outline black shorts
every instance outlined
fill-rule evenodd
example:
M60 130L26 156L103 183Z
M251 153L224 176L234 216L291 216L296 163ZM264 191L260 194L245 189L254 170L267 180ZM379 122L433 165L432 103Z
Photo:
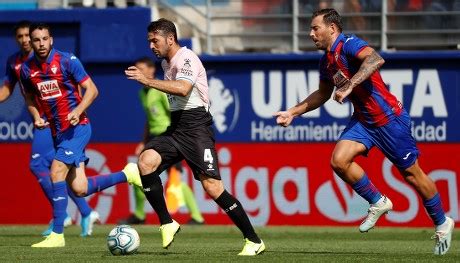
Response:
M216 153L214 134L212 127L212 116L202 107L193 109L177 111L171 113L171 126L162 134L149 141L145 146L144 151L148 149L152 149L158 152L162 158L162 162L157 171L163 171L180 161L185 160L191 169L196 180L199 180L199 175L203 174L205 176L220 180L221 179L218 166L217 151Z

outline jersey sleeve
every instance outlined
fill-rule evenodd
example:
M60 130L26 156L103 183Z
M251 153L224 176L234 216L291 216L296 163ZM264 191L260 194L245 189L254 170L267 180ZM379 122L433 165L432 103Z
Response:
M10 58L7 60L6 67L5 75L4 79L4 83L8 85L9 86L13 86L13 88L18 81L19 81L16 74L14 70L15 69L11 67L11 63Z
M30 79L29 77L28 79L28 72L26 69L26 67L22 66L20 72L20 82L23 93L28 94L33 94L34 92L34 87Z
M354 35L353 35L346 40L343 46L343 51L345 55L353 57L356 57L361 50L365 47L369 46L367 42L361 39Z
M75 55L71 54L70 55L68 63L68 70L71 76L80 84L90 77L89 76L86 72L82 64L78 58Z
M183 55L183 56L178 59L180 59L177 63L177 71L176 80L185 80L189 81L193 84L195 84L197 80L201 62L199 60L193 53L189 52L188 52Z
M319 65L319 77L321 81L330 81L331 79L331 78L328 73L327 66L327 59L325 54L320 60Z

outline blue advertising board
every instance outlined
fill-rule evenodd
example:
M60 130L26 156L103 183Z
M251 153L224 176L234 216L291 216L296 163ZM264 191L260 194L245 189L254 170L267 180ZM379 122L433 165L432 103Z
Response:
M318 62L320 55L305 54L303 55L285 55L234 57L211 58L207 64L212 110L215 120L217 140L227 142L322 142L335 141L347 123L354 110L350 102L339 104L331 99L321 108L295 119L292 125L286 128L277 126L272 114L278 111L287 109L301 101L318 88L319 79ZM442 52L432 53L428 56L420 52L383 54L386 62L381 71L382 76L391 91L403 104L412 117L412 132L417 141L430 142L458 142L460 138L460 114L459 110L460 100L460 72L458 66L460 52L451 52L449 56Z
M214 117L216 139L220 142L331 142L336 140L348 121L353 111L351 103L339 104L331 100L322 107L295 120L289 128L283 128L276 125L273 113L293 106L318 88L319 79L318 64L321 53L313 52L300 54L255 54L211 56L206 54L201 57L207 70L212 113ZM151 18L149 9L135 9L99 11L96 17L93 10L36 11L31 18L30 12L0 12L0 41L5 44L0 53L0 61L6 61L7 56L17 50L11 31L12 25L20 19L38 20L52 23L55 47L61 50L73 52L79 57L101 93L88 111L92 123L93 131L92 142L138 142L142 137L145 118L138 96L139 84L126 79L123 72L138 56L153 56L146 41L146 26ZM401 101L412 117L412 130L416 140L423 142L460 142L460 132L460 51L444 52L395 52L382 54L386 61L381 71L384 80L390 89ZM0 142L28 142L32 137L32 125L18 88L8 101L0 104ZM0 72L6 71L4 62L0 66Z

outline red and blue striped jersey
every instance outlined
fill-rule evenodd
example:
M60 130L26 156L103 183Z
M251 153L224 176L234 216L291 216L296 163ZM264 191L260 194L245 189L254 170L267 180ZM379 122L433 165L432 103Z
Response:
M379 71L375 71L369 78L353 89L352 93L347 97L353 103L354 111L353 116L357 118L361 123L372 126L383 126L396 115L400 115L402 109L402 105L394 95L389 92L388 88L381 78ZM330 51L323 55L320 61L320 80L334 83L333 77L339 70L349 79L358 71L362 63L357 57L360 52L369 44L355 35L348 36L341 33L334 43Z
M54 136L63 132L71 126L70 122L66 117L72 110L76 108L81 101L81 97L79 93L78 85L86 81L89 77L80 61L75 55L52 49L47 60L42 63L34 56L24 62L21 68L20 78L24 88L25 92L33 94L38 100L39 106L43 111L49 122ZM89 120L86 113L81 114L79 124L87 124Z
M33 52L29 52L31 53L27 55L25 55L20 51L17 52L8 57L6 65L6 70L5 75L4 82L6 85L14 88L17 83L19 82L21 65L28 59L33 56ZM21 92L24 94L22 87L21 88Z

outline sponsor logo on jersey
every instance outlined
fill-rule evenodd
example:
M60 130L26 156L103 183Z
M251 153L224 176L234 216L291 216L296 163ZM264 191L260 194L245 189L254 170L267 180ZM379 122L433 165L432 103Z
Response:
M59 88L57 80L48 80L50 81L46 81L37 83L38 89L41 95L41 100L46 100L56 98L62 96L62 94L60 88Z
M180 70L180 74L184 75L185 76L193 76L193 72L191 68L191 60L187 58L185 59L184 60L184 64L182 68Z
M52 70L53 74L56 74L57 70L58 69L56 65L52 65L51 68L51 72Z

